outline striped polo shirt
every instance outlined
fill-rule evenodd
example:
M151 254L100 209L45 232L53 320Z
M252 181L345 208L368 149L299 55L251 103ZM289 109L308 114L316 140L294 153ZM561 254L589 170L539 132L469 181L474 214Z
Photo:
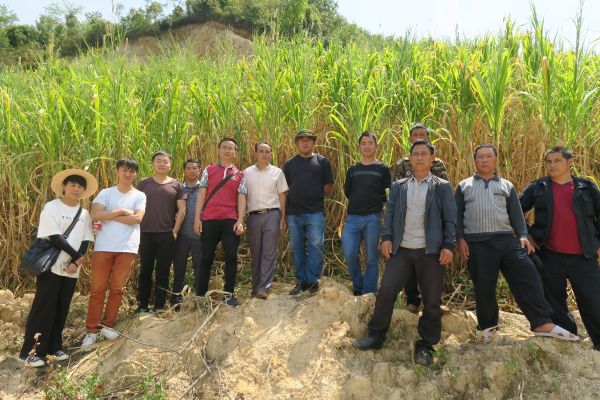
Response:
M496 175L487 181L477 174L462 181L458 185L455 195L458 209L457 238L463 237L468 240L484 240L494 235L503 234L513 234L513 230L520 237L527 237L527 230L521 207L514 187L511 182Z

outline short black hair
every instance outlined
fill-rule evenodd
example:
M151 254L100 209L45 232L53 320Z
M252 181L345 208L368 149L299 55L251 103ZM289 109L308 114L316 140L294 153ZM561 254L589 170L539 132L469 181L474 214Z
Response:
M158 151L152 155L151 161L154 162L155 158L159 156L164 156L168 157L171 162L172 160L172 158L170 154L165 151Z
M119 159L116 164L116 169L123 167L133 171L138 172L139 168L139 166L136 161L130 158L125 157L120 159Z
M268 146L271 150L272 148L271 144L266 141L260 141L256 143L254 147L256 152L257 150L258 152L258 147L263 144Z
M184 171L188 163L193 163L197 164L198 167L200 167L200 163L199 160L195 159L188 159L184 161L183 166Z
M364 131L359 137L358 141L359 145L363 137L371 137L376 145L378 143L378 139L376 134L370 131Z
M435 152L435 147L431 142L423 140L417 140L411 145L410 149L409 154L412 154L414 147L416 147L418 145L424 145L428 147L430 151L430 154L434 154Z
M498 155L498 151L496 147L492 144L488 143L482 143L484 144L479 144L475 149L473 153L473 158L476 159L477 153L480 149L489 148L493 150L495 156L497 157Z
M87 187L87 180L83 177L79 175L69 175L62 181L63 185L65 185L69 182L74 183L81 185L85 190Z
M421 123L416 123L410 128L409 133L409 137L415 129L425 129L427 133L428 137L429 136L431 132L429 128L425 125Z
M218 148L220 148L222 144L222 143L226 142L230 142L234 143L236 150L238 146L238 144L233 138L229 137L225 137L221 139L218 144Z
M567 160L572 159L574 155L573 156L573 152L569 149L563 146L554 146L546 151L544 155L544 161L548 155L554 153L560 153Z

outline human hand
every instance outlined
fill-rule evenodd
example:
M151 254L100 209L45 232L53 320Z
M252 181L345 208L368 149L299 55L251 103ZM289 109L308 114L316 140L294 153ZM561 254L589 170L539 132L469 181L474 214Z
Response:
M392 253L392 242L388 240L381 242L380 251L381 253L386 260L389 259Z
M450 250L445 248L443 248L440 253L439 262L441 265L445 265L450 264L453 260L454 253Z
M283 233L287 230L287 224L285 218L281 218L280 223L280 232Z
M239 221L237 221L234 225L233 229L236 235L240 235L243 234L244 230L244 227L243 222Z
M78 266L76 263L72 262L70 262L66 270L67 273L72 274L73 274L77 272Z
M470 253L468 244L465 239L461 238L462 239L458 239L458 244L459 254L461 258L466 262L469 258Z
M527 254L529 255L535 252L535 247L531 244L527 238L520 238L519 241L520 239L521 248L527 250Z

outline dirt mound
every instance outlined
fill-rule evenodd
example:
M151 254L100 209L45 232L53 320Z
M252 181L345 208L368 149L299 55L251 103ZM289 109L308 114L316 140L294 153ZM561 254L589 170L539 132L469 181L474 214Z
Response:
M199 24L191 24L175 28L168 32L161 33L157 36L144 36L128 40L125 51L128 56L139 61L144 61L150 56L162 53L177 45L189 46L200 56L205 56L211 54L217 54L225 47L231 47L239 57L253 53L253 46L249 36L246 32L233 29L221 23L215 22L208 22Z
M331 280L326 280L318 295L293 298L285 294L274 295L268 300L249 299L236 308L191 298L186 300L181 312L169 312L159 316L148 314L128 317L117 327L128 336L113 342L101 342L92 353L74 355L68 371L70 379L81 381L95 371L99 375L103 389L123 396L132 395L128 388L140 377L150 376L161 383L169 398L240 399L504 399L516 398L537 399L600 399L600 352L592 351L590 342L574 343L531 337L525 317L508 313L501 313L501 331L488 344L476 344L473 338L475 319L471 312L453 311L443 317L443 340L436 352L435 363L430 369L414 365L410 349L417 337L417 316L399 309L395 310L388 340L382 350L361 352L352 347L353 340L363 334L374 306L374 296L353 297L347 288ZM0 397L9 398L26 389L27 378L20 378L20 385L0 385ZM0 368L12 368L16 375L22 367L0 363Z

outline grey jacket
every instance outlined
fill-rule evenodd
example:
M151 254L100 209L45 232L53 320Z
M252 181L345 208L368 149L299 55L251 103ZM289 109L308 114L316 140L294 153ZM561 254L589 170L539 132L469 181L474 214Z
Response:
M456 222L457 216L456 203L449 182L436 176L431 176L426 197L425 220L426 254L439 254L442 248L453 250L456 245ZM407 204L407 192L409 177L395 181L392 185L387 203L381 234L381 241L392 240L392 254L396 254L403 237Z

